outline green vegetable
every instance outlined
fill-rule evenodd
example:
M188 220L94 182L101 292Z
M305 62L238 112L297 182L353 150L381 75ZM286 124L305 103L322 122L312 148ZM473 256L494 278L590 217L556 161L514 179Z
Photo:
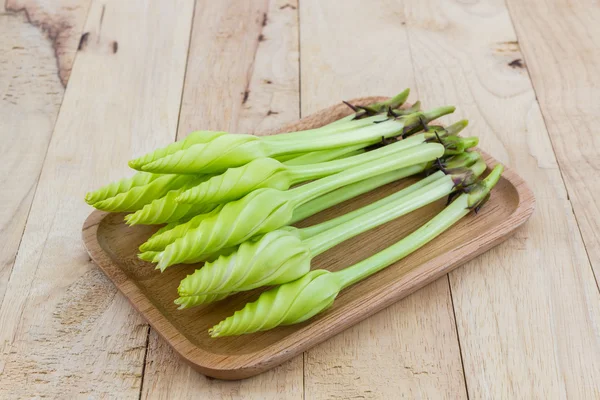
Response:
M154 251L161 251L176 240L184 236L189 232L199 227L201 222L205 219L220 212L223 206L224 205L219 205L217 208L208 213L198 215L183 223L178 224L176 223L170 224L162 228L158 231L139 247L139 250L143 252ZM146 260L149 256L145 256L145 258L139 257Z
M105 196L105 198L92 204L96 208L102 210L116 212L129 212L136 211L155 200L163 196L172 190L180 188L191 182L195 181L199 177L192 175L176 175L172 174L160 175L151 174L154 175L144 183L146 177L141 177L137 174L132 178L127 178L108 185L96 191L87 194L86 198L91 200ZM111 193L118 193L113 196L108 197ZM128 185L130 185L128 189L124 190Z
M139 254L138 253L138 258L144 261L151 262L155 262L155 260L158 254L158 252L154 251L146 251Z
M291 155L292 156L285 160L281 160L282 156L276 160L288 166L310 164L334 160L360 154L364 152L364 145L362 144L357 145L332 149L311 152Z
M453 136L446 137L442 139L438 133L430 132L397 142L372 151L338 160L306 165L288 166L271 158L262 158L254 160L243 166L229 169L222 174L213 177L183 192L176 200L181 203L222 203L238 199L258 188L273 188L281 190L285 190L299 183L320 178L334 174L355 166L375 160L427 141L440 140L446 148L446 153L456 154L458 149L463 153L465 146L472 147L472 139ZM463 129L465 125L462 121L452 126L451 132L455 133Z
M146 224L158 224L174 222L200 214L209 212L216 208L219 204L209 204L205 203L191 204L182 204L177 202L176 199L187 190L207 180L210 176L206 176L191 181L181 188L169 191L166 195L153 201L134 213L125 216L125 220L129 225Z
M289 223L292 224L333 206L392 182L423 172L427 167L429 163L423 163L382 174L375 177L364 180L354 183L333 191L308 202L300 206L294 211L292 219ZM198 227L201 221L206 218L206 215L198 215L189 220L178 223L171 223L158 231L138 248L143 252L154 251L154 255L163 250L177 239L182 237L189 231ZM145 255L143 259L148 260L152 260L154 256Z
M139 170L144 165L166 156L177 152L178 151L187 149L194 145L208 143L217 138L228 133L221 131L195 131L186 136L184 139L170 144L166 147L155 150L139 158L132 160L128 163L131 168Z
M172 143L165 147L158 149L136 159L129 161L129 166L134 169L140 170L145 165L153 162L157 160L176 153L181 150L185 150L197 144L207 144L221 136L228 135L226 132L202 131L196 131L186 136L183 140ZM269 136L269 140L280 141L289 140L296 137L305 136L322 135L340 133L349 130L367 126L381 118L377 117L350 123L341 124L334 129L332 128L325 129L321 128L308 130L286 134L280 134Z
M258 299L219 323L209 330L210 337L216 337L238 335L271 329L280 325L288 325L303 322L330 307L341 290L373 274L405 257L435 238L469 213L471 209L479 207L488 198L490 191L500 178L503 166L497 165L487 178L469 187L440 213L415 231L398 242L377 254L352 266L336 272L330 272L326 270L313 270L297 280L281 285L262 293Z
M331 123L325 126L329 127L351 121L357 119L364 118L368 116L372 116L383 112L387 110L388 114L393 114L393 116L397 116L406 115L414 113L421 111L421 102L417 101L410 107L402 109L392 106L385 107L361 106L355 106L347 102L343 102L355 111L355 113L347 116Z
M212 294L208 295L196 296L191 296L186 298L179 303L180 305L179 309L188 308L192 307L198 304L206 304L218 301L226 298L229 294Z
M85 201L98 209L116 212L130 212L137 211L156 200L163 199L152 206L155 211L158 207L163 210L167 207L177 207L176 196L171 195L169 200L164 198L172 191L180 189L182 186L191 187L188 182L194 182L194 176L181 177L176 174L157 174L146 172L137 172L131 177L121 179L86 194ZM285 165L297 165L310 164L332 160L364 153L364 144L352 146L306 153L291 154L287 158ZM190 215L196 215L193 210L188 213L178 209L175 213ZM152 223L141 221L146 220L151 221L145 217L135 223ZM207 175L205 179L198 182L208 179L211 175ZM138 217L129 217L136 221Z
M97 190L89 192L85 195L85 200L89 205L93 205L98 202L115 196L120 193L126 192L132 188L149 184L152 181L164 175L156 174L145 172L137 172L131 177L121 179L104 186Z
M385 112L389 110L394 110L399 115L405 115L420 111L420 102L417 102L408 108L400 109L399 108L406 100L410 92L409 88L404 90L404 91L386 101L378 103L374 103L366 106L353 105L345 101L342 101L354 111L354 113L333 122L327 125L328 127L363 118Z
M183 140L175 142L163 148L158 149L136 159L130 161L129 166L134 169L140 170L143 165L150 163L166 156L188 148L194 145L207 143L227 133L222 131L195 131L186 136ZM285 133L272 136L272 140L287 140L299 137L307 137L313 135L320 135L337 133L369 125L374 119L358 121L351 121L366 116L366 111L361 111L360 115L356 114L337 120L340 124L333 129L324 127L297 132ZM393 109L397 108L405 102L411 90L407 89L386 102L372 104L371 108L383 111L390 107ZM347 124L346 122L352 122L351 124ZM415 109L413 106L411 111Z
M420 173L430 167L431 162L414 165L385 173L372 178L362 180L338 189L319 197L304 204L294 211L292 219L289 224L293 224L303 220L317 213L385 185Z
M334 246L350 238L360 234L451 194L454 190L473 183L475 178L486 169L485 161L475 152L466 157L459 157L448 162L449 167L437 172L398 192L362 208L317 225L302 229L287 227L270 232L260 238L242 243L236 252L226 256L222 256L186 277L179 286L180 299L175 300L176 304L195 305L186 298L218 293L223 294L250 290L258 287L285 283L299 278L310 270L311 259ZM469 168L463 167L473 163Z
M199 214L208 212L216 208L218 204L181 204L175 200L184 192L206 181L212 177L211 175L202 175L195 179L187 178L188 182L180 188L168 191L164 196L151 200L151 196L147 196L143 199L150 201L134 213L125 217L126 222L131 225L144 224L158 224L175 222L184 219L188 219ZM331 160L362 153L364 150L358 146L352 146L337 149L307 153L292 158L283 164L301 165L305 163ZM127 197L132 193L126 192L118 197ZM158 177L162 175L150 174ZM179 185L173 185L174 188ZM157 196L162 193L156 193ZM132 209L128 211L136 211Z
M304 203L348 184L401 168L429 161L442 156L445 150L443 146L437 143L428 143L412 147L399 153L388 156L306 184L287 191L281 191L269 188L257 189L241 199L225 204L219 213L203 220L198 228L194 229L165 248L160 257L158 267L162 270L171 265L188 261L243 242L256 234L267 233L289 223L296 208Z
M399 135L406 131L411 131L416 127L454 111L454 107L441 107L427 112L421 112L395 118L390 118L380 123L372 123L365 127L345 132L322 136L308 137L286 140L274 139L277 135L269 137L259 137L242 134L228 134L219 136L209 142L193 145L188 148L160 158L139 167L137 162L132 163L147 172L162 173L196 174L205 173L219 173L229 168L241 166L255 159L286 154L322 150L349 146L363 143L368 144L377 143L382 138L387 138ZM356 121L357 123L372 118L382 118L378 116Z

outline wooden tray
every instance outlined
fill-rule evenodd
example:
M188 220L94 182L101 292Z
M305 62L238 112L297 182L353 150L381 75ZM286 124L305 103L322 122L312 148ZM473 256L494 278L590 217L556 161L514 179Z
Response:
M112 214L99 211L92 212L83 225L83 240L91 257L160 335L188 362L198 371L209 376L222 379L239 379L255 375L274 367L351 326L408 295L503 241L533 213L535 200L531 191L517 174L508 168L493 191L491 199L477 215L470 214L441 236L408 257L348 289L342 291L331 309L305 323L238 337L211 339L206 332L210 327L258 297L260 290L239 294L214 304L181 311L173 304L180 280L197 267L193 265L171 267L161 274L150 264L136 259L137 249L157 228L148 226L128 227L123 221L123 214ZM314 268L341 269L370 256L397 241L443 208L445 201L440 201L352 239L317 257L313 262ZM307 226L339 215L383 197L410 183L406 182L391 184L302 221L298 226ZM349 113L349 109L342 105L336 105L282 128L283 132L321 126ZM353 100L357 104L367 104L382 99L373 97ZM489 167L493 167L495 160L484 154Z

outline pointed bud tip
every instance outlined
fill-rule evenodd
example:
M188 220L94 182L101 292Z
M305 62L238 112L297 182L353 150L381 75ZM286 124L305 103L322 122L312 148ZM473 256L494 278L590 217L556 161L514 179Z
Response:
M94 204L93 197L93 192L87 192L84 198L85 202L90 205L92 205Z
M448 130L449 134L456 134L458 133L468 126L468 120L464 119L463 119L452 124L446 128Z
M450 114L454 112L456 108L453 106L443 106L441 107L440 107L423 112L422 115L425 120L425 122L429 122L434 120L440 117Z
M410 88L406 88L406 89L395 96L385 103L393 108L397 108L405 102L409 96L410 92Z
M125 216L124 217L124 221L125 221L127 225L131 226L136 224L137 220L136 216L135 218L135 213L131 213L133 214L128 214Z
M139 170L139 169L141 166L141 164L138 159L128 160L128 166L133 169Z
M479 142L479 138L475 136L471 136L473 137L468 137L462 138L463 144L464 144L464 148L467 149L477 146Z

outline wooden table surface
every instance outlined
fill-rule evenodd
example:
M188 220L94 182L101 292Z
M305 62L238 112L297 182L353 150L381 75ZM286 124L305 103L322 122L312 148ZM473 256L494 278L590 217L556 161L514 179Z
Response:
M0 399L41 397L58 398L154 398L347 399L351 398L600 399L600 180L600 13L597 0L395 0L269 0L251 1L229 0L7 0L0 12L0 303ZM455 104L458 117L470 118L469 134L481 137L481 147L518 171L536 193L537 209L530 221L505 243L376 315L269 372L244 381L226 382L204 378L183 364L89 259L80 241L80 228L90 209L83 201L84 192L128 173L125 161L199 128L241 132L267 130L344 99L368 95L391 95L407 87L426 105Z

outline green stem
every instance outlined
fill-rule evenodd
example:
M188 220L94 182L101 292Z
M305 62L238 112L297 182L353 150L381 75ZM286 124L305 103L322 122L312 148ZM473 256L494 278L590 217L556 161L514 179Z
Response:
M356 113L354 113L349 115L348 115L338 120L332 122L324 126L329 127L330 127L338 125L349 122L355 119L356 117Z
M292 185L306 181L321 178L343 171L361 164L368 163L413 147L425 142L425 135L421 134L404 140L398 141L386 146L355 156L332 161L325 162L309 165L304 165L287 168L290 174Z
M412 234L374 256L336 273L340 278L342 283L341 286L345 288L364 279L391 264L403 258L432 240L470 212L467 201L468 197L463 194L454 201L440 213Z
M421 105L420 101L415 102L411 107L407 108L399 108L395 107L395 102L394 104L391 100L388 102L381 103L381 107L377 108L378 112L382 113L386 111L389 106L392 110L395 115L406 115L421 111L420 110ZM360 118L360 114L354 113L333 122L325 126L330 126L347 122L354 120L356 117ZM370 108L376 108L376 105L371 105Z
M415 165L381 174L369 179L362 180L353 184L340 188L308 202L302 205L295 210L290 225L303 220L317 213L380 187L395 181L421 173L426 169L428 162Z
M455 188L454 183L451 176L445 176L436 181L412 193L386 205L384 209L376 209L339 225L327 231L306 240L307 245L311 250L311 254L317 255L327 250L348 239L393 220L449 195Z
M357 145L337 148L306 153L292 158L282 162L284 164L288 166L296 166L305 165L324 162L341 158L346 157L354 153L358 154L364 152L363 148L367 146L361 143Z
M270 137L262 139L264 143L269 149L268 153L273 155L320 150L348 146L361 143L377 143L382 137L385 138L396 136L402 133L405 127L411 127L419 124L422 122L426 123L441 116L445 115L454 111L454 107L446 106L420 113L416 113L379 123L341 134L328 135L317 140L312 140L269 141Z
M294 132L283 133L265 137L269 141L282 141L302 139L312 137L318 137L332 135L372 125L375 121L379 121L385 119L385 116L378 115L357 120L350 120L333 125L334 124L325 125L321 127L317 128Z
M334 122L328 125L333 125L342 121L347 121L363 117L367 112L368 109L376 113L380 113L385 111L389 108L396 109L406 102L411 90L407 88L395 96L384 101L370 104L365 107L355 106L349 103L345 102L344 103L349 106L353 108L356 112L346 117ZM416 109L419 110L418 106Z
M442 156L444 151L444 147L436 143L429 143L416 146L403 151L362 165L356 166L347 170L309 183L300 187L292 189L287 192L292 200L294 200L297 206L346 185L391 171L405 167L430 161Z
M377 254L365 260L343 270L333 273L339 277L342 288L345 288L364 279L408 255L440 235L463 217L488 196L491 189L498 181L502 172L502 165L497 165L487 178L480 183L476 183L477 190L462 194L436 216L412 233L400 241Z
M323 150L365 143L367 145L378 142L383 137L389 137L397 135L402 132L404 125L401 121L389 120L381 123L374 124L347 132L323 136L312 140L304 137L296 140L276 141L263 140L264 143L268 145L269 150L269 154L282 154Z
M291 161L297 158L301 158L307 154L312 154L316 152L311 152L309 153L288 154L273 157L273 158L282 163L290 162ZM301 165L302 163L298 164ZM328 150L324 151L327 152L327 151Z
M304 228L298 231L300 238L304 240L320 234L349 221L375 210L380 210L385 208L399 200L434 182L438 183L440 180L449 174L454 184L462 186L470 184L474 179L482 174L486 168L486 164L478 152L472 152L455 156L443 162L445 166L445 171L438 171L395 193L368 205L319 224Z
M376 103L370 106L377 109L380 105L379 111L382 111L388 108L396 109L405 103L410 93L410 91L408 88L391 98L380 103Z
M384 198L348 213L344 214L340 216L315 225L300 229L299 235L303 240L311 238L353 219L383 207L420 189L432 183L445 176L442 171L438 171L397 192ZM397 173L402 170L392 172Z

